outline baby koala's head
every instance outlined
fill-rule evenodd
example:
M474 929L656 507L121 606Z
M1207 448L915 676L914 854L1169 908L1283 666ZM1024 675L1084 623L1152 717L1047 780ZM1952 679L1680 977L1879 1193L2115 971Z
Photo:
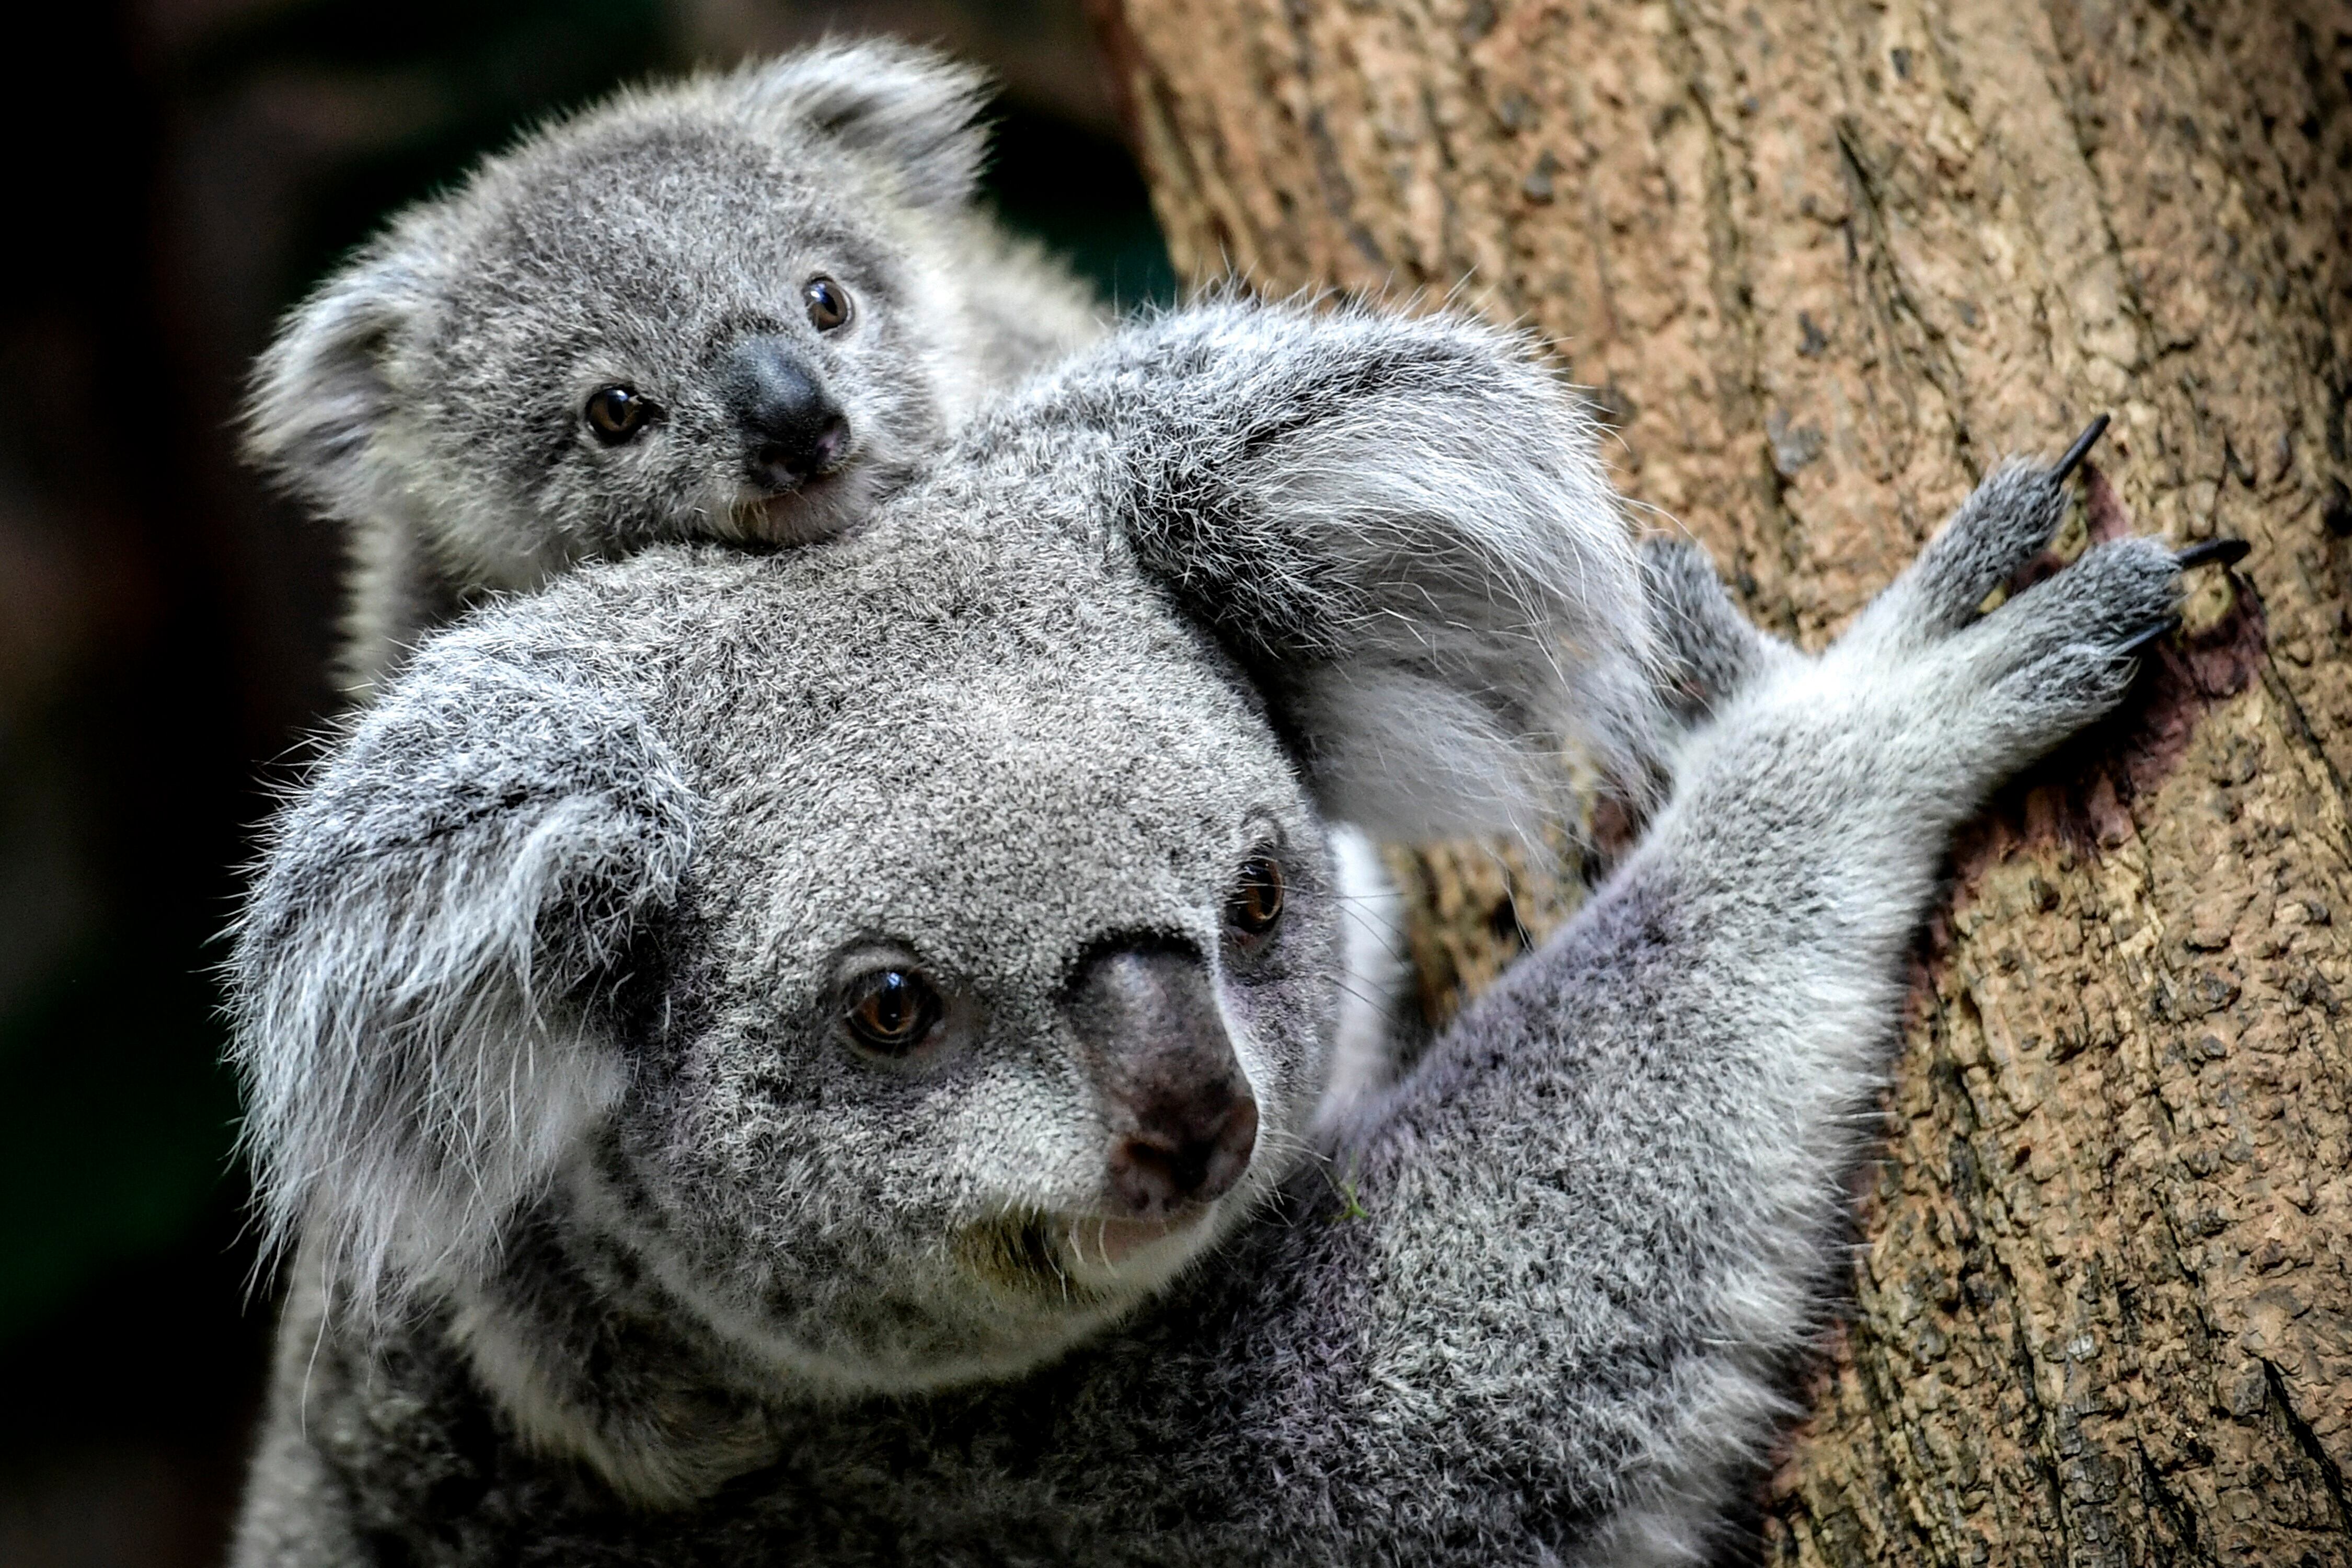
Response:
M570 563L678 538L796 543L853 521L961 416L971 350L958 241L982 151L976 73L905 45L830 45L761 66L622 96L530 135L449 193L403 214L290 315L257 367L248 418L251 453L322 513L406 530L457 590L530 586Z

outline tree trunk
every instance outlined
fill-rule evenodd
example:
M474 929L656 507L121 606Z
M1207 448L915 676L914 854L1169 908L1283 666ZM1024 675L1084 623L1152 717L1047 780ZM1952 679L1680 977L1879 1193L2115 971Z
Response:
M1768 1556L1787 1563L2352 1563L2347 1492L2352 1456L2352 505L2346 453L2352 361L2352 10L2343 0L1130 0L1101 17L1178 266L1201 278L1233 268L1273 292L1324 285L1463 301L1545 332L1619 426L1612 456L1624 493L1695 531L1761 620L1817 647L1895 571L1999 456L2054 453L2097 411L2115 413L2086 525L2254 542L2238 574L2208 573L2131 710L2011 789L1958 849L1953 901L1925 941L1883 1162L1864 1181L1853 1300L1763 1504ZM1435 1011L1561 910L1560 889L1453 847L1402 861L1424 917L1418 953Z

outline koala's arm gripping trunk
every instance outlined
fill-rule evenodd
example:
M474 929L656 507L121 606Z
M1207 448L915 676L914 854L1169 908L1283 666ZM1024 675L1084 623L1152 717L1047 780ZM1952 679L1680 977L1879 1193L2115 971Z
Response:
M1987 616L1974 611L1988 588L2045 541L2063 509L2054 483L2015 468L2000 473L1845 639L1818 661L1737 637L1680 658L1735 686L1685 749L1675 792L1642 845L1572 923L1465 1012L1415 1073L1359 1122L1328 1194L1265 1231L1223 1278L1229 1321L1188 1342L1219 1346L1136 1396L1195 1400L1194 1421L1217 1435L1186 1508L1260 1512L1235 1526L1307 1558L1667 1563L1697 1561L1763 1455L1833 1258L1843 1191L1899 1020L1905 949L1929 900L1948 834L2002 777L2116 703L2132 676L2135 639L2170 611L2179 581L2173 558L2147 540L2106 545ZM1717 620L1668 616L1696 637Z

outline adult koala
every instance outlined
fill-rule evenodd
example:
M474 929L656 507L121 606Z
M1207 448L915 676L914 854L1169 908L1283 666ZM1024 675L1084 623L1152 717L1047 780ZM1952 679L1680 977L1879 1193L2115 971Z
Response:
M247 418L247 452L319 513L351 526L353 564L343 672L358 691L372 691L422 635L493 593L531 588L570 566L669 541L799 543L856 524L986 398L1101 335L1099 305L1064 267L1002 228L972 200L984 153L980 73L932 52L879 38L827 44L730 71L634 89L531 133L446 193L406 210L291 312L257 365Z
M272 1234L300 1240L274 1401L235 1558L238 1563L1678 1563L1696 1559L1759 1459L1832 1257L1841 1192L1896 1023L1905 954L1949 831L2004 774L2115 705L2177 594L2177 563L2149 541L2108 543L1986 616L1976 606L2051 536L2065 508L2058 472L2003 469L1829 653L1808 658L1752 631L1688 553L1631 547L1575 405L1508 340L1467 324L1220 304L1134 328L985 416L931 473L854 536L775 557L665 547L491 609L430 644L281 818L235 950L239 1047ZM1403 1082L1307 1145L1344 984L1326 824L1340 816L1394 831L1532 821L1557 750L1639 753L1659 673L1706 688L1651 830L1576 920L1465 1012Z

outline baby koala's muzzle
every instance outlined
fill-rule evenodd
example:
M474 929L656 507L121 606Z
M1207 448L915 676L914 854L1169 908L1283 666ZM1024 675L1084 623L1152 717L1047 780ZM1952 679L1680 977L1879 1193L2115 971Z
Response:
M1105 1175L1110 1205L1135 1218L1165 1218L1209 1203L1233 1188L1248 1167L1258 1131L1258 1109L1227 1035L1206 963L1188 946L1147 939L1098 950L1084 963L1064 998L1063 1009L1076 1037L1111 1135Z
M787 491L838 464L848 448L849 432L845 416L814 372L803 363L787 339L764 335L741 342L727 354L720 374L727 406L742 434L748 474L753 483L772 492Z

